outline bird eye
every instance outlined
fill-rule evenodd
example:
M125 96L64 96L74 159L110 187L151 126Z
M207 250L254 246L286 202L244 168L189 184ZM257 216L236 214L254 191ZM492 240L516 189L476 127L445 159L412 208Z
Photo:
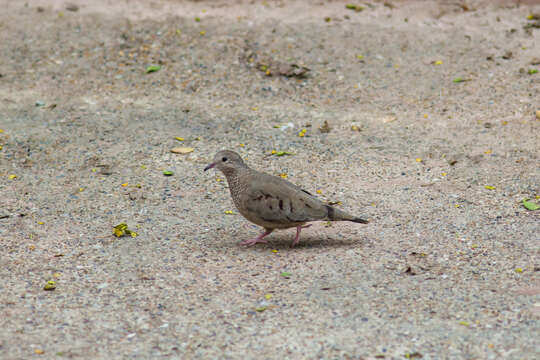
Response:
M224 162L228 161L227 160L227 157L223 157L222 160Z

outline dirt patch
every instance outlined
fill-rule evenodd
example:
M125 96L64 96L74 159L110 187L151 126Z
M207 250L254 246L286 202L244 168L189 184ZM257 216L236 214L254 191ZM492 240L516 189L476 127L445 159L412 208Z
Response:
M538 358L538 324L538 291L539 282L539 211L529 211L520 204L525 198L539 203L540 72L537 64L540 30L534 26L540 8L532 2L453 2L387 1L361 2L362 11L347 10L345 2L293 2L69 1L0 2L0 162L0 300L1 308L0 357L10 359L42 355L82 358L158 357L207 358L415 358ZM303 232L299 247L289 249L295 231L273 232L268 243L248 249L237 244L259 232L236 213L221 175L202 171L217 151L226 148L239 152L251 166L275 175L286 173L289 180L352 213L370 218L370 225L317 223ZM305 77L272 76L248 61L252 53L280 64L292 64L309 69ZM126 222L138 237L112 237L113 226ZM178 155L170 149L189 146L195 151ZM57 281L55 291L42 290L49 280ZM286 156L272 156L272 150L292 153ZM148 66L160 66L157 72L146 73Z

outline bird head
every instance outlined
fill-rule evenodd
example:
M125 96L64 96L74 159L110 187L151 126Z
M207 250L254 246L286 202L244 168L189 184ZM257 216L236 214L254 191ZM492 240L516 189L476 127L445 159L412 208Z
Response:
M211 163L203 170L205 171L215 167L223 173L223 174L228 175L233 173L239 168L243 168L247 167L240 156L235 152L228 150L222 150L215 155L212 163Z

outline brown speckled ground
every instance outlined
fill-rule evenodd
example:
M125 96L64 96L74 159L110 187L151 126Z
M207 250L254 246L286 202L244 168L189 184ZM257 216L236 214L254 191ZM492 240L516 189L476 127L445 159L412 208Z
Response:
M453 2L393 1L372 1L361 13L345 9L345 1L320 2L130 1L68 1L80 8L67 11L65 1L0 1L0 165L0 359L59 358L282 358L367 359L377 358L530 359L540 358L540 211L527 211L519 201L540 195L540 122L534 114L540 107L540 73L527 75L534 57L540 57L540 28L525 29L530 12L540 13L535 1L499 6L486 1ZM201 172L215 152L225 147L238 151L251 166L274 174L287 173L290 180L328 200L341 201L343 209L371 218L370 225L319 223L304 231L300 246L289 249L295 230L272 233L269 243L246 249L237 243L259 232L237 215L224 215L233 206L220 175ZM246 43L256 52L312 69L307 79L269 77L245 63ZM124 221L140 235L135 238L113 238L112 227ZM169 149L180 144L174 137L185 137L184 145L196 149L189 155L172 154ZM161 63L161 71L145 75L146 66ZM41 288L55 278L58 288L48 293ZM293 156L269 156L272 149L293 152ZM317 130L327 120L331 133ZM165 177L162 170L172 170L175 176ZM291 122L290 129L273 128ZM306 137L296 136L305 127ZM457 76L469 81L455 83Z

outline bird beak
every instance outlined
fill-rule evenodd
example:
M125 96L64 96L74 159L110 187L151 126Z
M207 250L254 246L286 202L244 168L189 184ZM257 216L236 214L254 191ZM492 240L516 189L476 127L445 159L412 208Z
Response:
M206 167L205 167L204 171L206 171L214 167L215 165L215 163L212 163L210 164Z

